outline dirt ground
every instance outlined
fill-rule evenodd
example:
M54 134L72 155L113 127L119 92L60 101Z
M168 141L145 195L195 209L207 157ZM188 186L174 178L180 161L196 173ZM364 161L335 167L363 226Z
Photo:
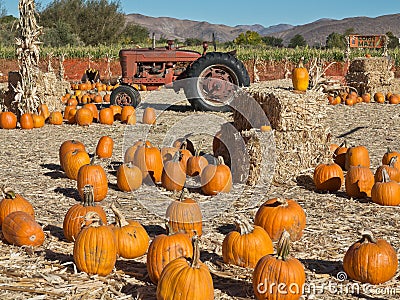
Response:
M155 299L156 286L148 279L146 268L146 256L131 260L119 259L113 272L107 277L91 276L77 271L73 263L72 251L73 245L64 239L62 227L64 216L69 208L79 200L75 181L66 178L59 166L58 149L62 142L68 139L75 139L84 143L90 153L94 152L98 139L105 134L111 136L115 142L112 160L100 162L108 171L109 191L107 198L100 203L106 210L109 222L114 221L109 206L113 200L118 200L127 218L137 220L143 224L151 237L164 232L163 212L169 202L168 197L177 197L157 187L144 186L134 193L123 193L116 188L115 168L122 162L124 150L139 138L146 138L160 146L165 145L175 138L191 133L194 141L206 138L205 151L211 152L212 134L220 121L231 121L231 114L193 112L182 94L175 94L167 89L154 92L142 92L142 105L137 111L138 125L128 126L116 122L111 126L94 124L86 128L66 124L59 126L46 125L42 128L29 131L17 130L0 130L0 176L2 183L12 187L34 205L37 220L44 228L47 238L42 246L34 249L12 246L0 241L0 299ZM372 203L367 199L357 200L348 198L344 192L344 186L338 193L316 193L312 180L312 170L303 170L301 175L284 185L255 190L243 190L236 186L242 206L238 207L229 196L220 195L213 198L202 196L193 187L191 195L201 203L205 215L203 235L201 239L202 261L206 262L212 272L216 299L254 299L251 283L252 270L222 264L221 246L224 236L233 229L234 216L240 214L252 220L259 206L266 200L278 195L297 200L307 213L307 226L300 241L293 243L291 254L302 262L306 270L306 282L310 289L304 294L303 299L400 299L399 271L391 281L382 285L371 287L359 284L347 279L341 281L342 261L347 248L359 238L359 230L370 229L377 238L387 239L400 256L399 207L382 207ZM400 105L370 103L350 107L341 105L329 108L327 126L331 128L332 142L340 143L345 139L352 145L363 145L369 148L373 172L378 167L387 147L400 151ZM140 123L143 107L152 106L159 112L158 123L154 128ZM209 120L216 120L199 128L194 121L205 117ZM270 83L278 86L288 84L288 80ZM250 194L257 199L257 203L246 201ZM193 185L199 184L194 180Z

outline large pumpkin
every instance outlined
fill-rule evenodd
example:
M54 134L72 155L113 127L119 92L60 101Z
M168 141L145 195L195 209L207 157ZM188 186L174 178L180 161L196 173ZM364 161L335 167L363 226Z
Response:
M117 251L118 255L124 258L128 259L132 259L144 255L147 251L150 242L150 238L143 226L139 222L131 220L126 220L122 213L117 209L114 203L112 203L111 208L114 213L115 217L115 223L113 223L111 227L115 234L117 247Z
M14 211L7 215L4 219L2 226L2 231L3 235L7 242L14 245L19 246L39 246L43 244L45 237L44 232L42 228L35 220L33 216L29 214L24 211Z
M151 141L147 141L137 140L133 145L129 147L125 150L124 159L124 163L133 162L134 160L134 156L138 147L147 144L147 146L151 147L153 145L149 142Z
M395 181L391 181L388 172L383 168L382 175L382 182L375 182L372 188L371 193L371 198L373 202L381 205L398 206L400 203L400 184Z
M82 107L76 111L75 117L75 121L78 125L83 126L88 126L92 124L93 120L93 115L92 111L88 108Z
M194 253L193 257L190 261L185 257L181 257L169 262L163 270L160 277L157 287L156 295L158 300L174 300L179 298L181 300L210 300L214 299L214 294L213 281L208 267L200 261L200 251L197 238L194 243Z
M99 115L99 121L101 124L112 125L114 121L114 114L113 110L109 107L108 108L104 108L100 110Z
M315 186L318 190L329 191L336 191L340 189L344 181L344 177L342 169L338 164L334 163L328 164L320 164L315 168L313 178Z
M93 187L90 185L86 185L83 190L84 195L81 203L78 203L70 207L66 214L64 218L63 224L63 228L64 236L68 242L74 241L83 226L89 224L85 224L84 217L87 213L91 211L96 212L101 219L106 225L107 221L107 217L105 212L103 208L99 206L94 203L93 194Z
M359 281L363 283L378 284L388 281L396 274L398 264L398 260L396 252L388 242L382 239L375 239L370 231L362 232L362 238L358 241L350 246L345 255L343 261L343 268L349 278Z
M303 62L304 58L302 57L299 62L297 66L293 69L292 74L292 82L294 90L301 91L306 91L308 87L309 83L309 77L308 70L304 67Z
M202 192L206 195L215 195L219 193L227 193L231 191L232 185L232 175L229 167L224 164L224 159L220 155L218 158L218 164L214 165L210 164L205 167L200 175L201 187Z
M274 252L272 241L267 232L261 227L256 225L252 226L245 218L238 218L235 220L236 230L229 233L225 237L222 244L222 254L224 262L227 263L237 265L243 267L254 268L260 258L266 255L271 254Z
M33 121L32 114L28 113L25 113L20 116L20 121L19 119L21 129L33 129Z
M139 188L142 184L142 173L140 169L131 162L130 162L122 164L118 169L117 172L117 184L118 188L122 191L127 192L133 191Z
M102 166L94 164L94 159L92 159L91 163L83 166L79 169L77 179L77 188L80 195L83 199L84 191L84 186L89 185L93 185L94 201L97 202L103 200L107 196L108 188L108 181L107 176Z
M188 235L184 233L173 233L170 229L168 235L163 234L158 235L153 239L149 247L147 255L147 269L150 280L154 283L158 282L162 271L167 264L171 261L177 258L182 257L193 257L193 247L190 239Z
M253 280L252 278L253 289L256 299L293 300L301 299L305 282L305 274L304 267L298 259L289 256L290 246L290 234L284 230L277 246L277 256L267 255L263 257L258 261L253 273Z
M71 151L78 150L86 151L85 146L82 142L75 140L67 140L62 143L59 149L59 158L61 169L64 170L64 157L66 153Z
M97 157L102 158L111 158L112 156L114 144L114 140L111 137L107 136L102 136L99 140L97 144L95 154L96 152Z
M0 113L0 128L5 129L15 129L17 125L17 117L14 113L5 111L7 112L4 112Z
M350 166L359 166L370 167L370 162L369 153L367 148L363 146L356 146L354 147L350 147L346 153L345 166L345 170L349 170Z
M375 182L373 173L368 167L360 166L350 166L350 167L345 177L345 189L348 196L355 198L362 198L371 196L371 189Z
M178 232L182 231L186 233L191 237L195 235L200 236L202 235L202 215L200 207L196 201L192 199L185 196L187 193L186 187L182 192L178 200L171 202L166 211L166 219L168 222L169 226L174 232Z
M66 176L70 179L77 180L78 172L81 167L90 163L90 158L86 151L80 150L74 150L68 152L64 155L63 162L64 169Z
M23 211L34 217L34 209L31 203L19 194L15 193L12 189L8 187L1 188L1 193L3 198L0 202L0 226L1 226L6 216L12 212L17 211Z
M74 261L78 269L89 274L97 274L101 276L105 276L112 272L115 265L117 257L117 248L114 231L110 227L104 224L99 216L94 212L90 212L85 215L84 220L90 224L85 226L79 233L74 243L73 254Z
M291 199L275 198L266 201L258 210L255 216L254 224L263 227L269 235L273 241L277 241L280 237L283 231L286 230L290 235L291 240L296 241L300 239L306 224L306 216L302 207L295 201Z
M184 169L182 169L181 161L182 157L180 151L177 151L174 156L172 160L165 162L162 173L161 178L161 184L166 190L171 191L181 191L186 181L186 174Z
M161 178L163 167L163 165L160 151L157 147L149 146L145 144L140 146L136 149L133 162L142 172L143 181L150 182L150 180L156 183L161 182Z
M61 125L63 122L63 116L61 112L59 111L54 111L52 112L51 112L48 118L48 120L49 124L56 125Z

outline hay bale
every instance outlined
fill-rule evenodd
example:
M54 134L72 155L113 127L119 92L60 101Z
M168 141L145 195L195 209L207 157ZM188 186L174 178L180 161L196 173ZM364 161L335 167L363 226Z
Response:
M273 129L282 131L291 130L301 130L307 127L314 129L315 126L321 127L322 122L326 117L326 106L327 104L326 95L321 92L312 91L308 91L304 94L295 94L291 90L268 87L262 83L251 86L248 90L248 96L255 100L260 105L249 105L250 99L246 99L241 93L237 98L238 100L233 102L236 109L233 114L234 124L239 131L248 130L252 128L257 128L269 123ZM264 112L268 120L266 120L262 116L258 116L261 110ZM255 123L250 125L250 120Z
M62 80L62 81L58 79L55 73L49 72L45 73L41 72L38 77L37 82L37 93L42 102L47 104L50 110L61 110L64 106L61 101L61 97L67 92L65 91L70 89L70 85L68 81Z
M379 72L383 73L389 71L389 67L390 63L387 57L374 57L368 58L364 57L360 57L352 60L350 64L348 72L352 73L355 72Z

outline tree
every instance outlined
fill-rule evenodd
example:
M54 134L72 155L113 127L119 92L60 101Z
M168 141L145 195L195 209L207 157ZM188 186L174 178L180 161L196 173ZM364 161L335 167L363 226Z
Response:
M119 37L119 41L125 44L136 44L145 43L149 41L149 33L148 29L141 26L137 24L127 24L123 30Z
M198 38L187 38L184 43L187 46L197 46L202 45L202 40Z
M283 39L270 36L264 36L263 38L262 36L262 41L267 45L273 47L283 47Z
M242 33L234 40L235 44L240 45L258 45L262 43L262 41L261 37L258 32L248 30L246 33Z
M386 33L386 35L388 38L388 47L389 49L393 49L399 47L399 41L398 37L394 36L394 34L390 31Z
M81 43L78 35L74 33L70 25L70 24L64 22L60 20L53 27L49 28L45 28L43 34L42 38L42 42L47 45L54 47L59 47L65 45L78 45Z
M125 24L125 18L121 10L120 0L55 0L46 6L40 13L41 24L43 27L54 28L58 22L69 24L72 34L76 34L84 44L88 45L107 44L117 41Z
M344 35L335 32L331 32L333 33L329 34L326 40L326 47L329 48L338 48L345 49L347 45L347 43Z
M0 1L0 18L2 18L6 16L7 15L7 11L5 7L4 6L4 1Z
M303 47L307 45L306 41L302 35L298 34L297 34L293 37L292 37L289 43L288 47L290 48Z

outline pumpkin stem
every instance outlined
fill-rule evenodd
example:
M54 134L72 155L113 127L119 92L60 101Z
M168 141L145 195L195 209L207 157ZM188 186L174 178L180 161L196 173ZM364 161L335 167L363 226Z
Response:
M288 205L287 200L284 198L282 198L278 197L276 201L277 202L281 205L279 206L287 207Z
M304 63L303 65L304 57L301 57L298 63L297 68L304 68Z
M390 177L386 168L383 168L382 171L382 182L385 183L392 181L390 179Z
M178 162L180 161L182 156L180 151L179 151L175 152L175 153L172 159L172 162Z
M126 219L123 215L117 208L115 205L115 201L113 201L110 206L110 207L113 212L115 216L115 220L117 227L119 227L121 228L128 225L130 224L126 221Z
M83 188L83 206L85 207L90 206L94 206L94 197L93 186L91 185L85 185Z
M199 268L200 266L200 254L199 239L197 235L198 234L194 235L192 239L193 247L193 256L191 264L192 269L193 268Z
M243 218L244 217L237 216L235 219L235 223L237 230L241 235L250 234L252 231L253 233L254 228L247 219Z
M11 190L13 189L9 187L5 187L1 190L3 198L10 199L15 199L16 195L14 191L15 190Z
M391 167L395 167L394 166L396 163L398 159L398 157L396 156L395 156L391 157L391 158L388 165Z
M95 164L96 156L95 154L91 159L90 161L90 165L94 165Z
M370 230L365 230L367 231L362 231L361 233L362 237L360 241L358 242L363 243L366 241L371 243L375 243L377 242L372 233Z
M222 156L218 156L217 161L218 159L218 165L225 165L224 160Z
M185 186L182 190L181 194L180 195L179 200L181 203L184 199L184 198L188 193L188 191L186 187Z
M203 145L205 141L205 139L202 139L199 143L197 148L195 152L195 156L200 156L200 153Z
M278 240L277 247L277 253L278 259L286 260L289 254L290 250L290 234L285 230L284 230L281 235L280 239Z
M84 217L84 221L82 225L82 227L98 227L104 225L104 224L98 213L93 211L89 211ZM84 224L88 224L89 222L89 226Z
M169 223L167 219L165 222L165 225L168 237L169 236L175 234L175 233L172 227Z
M182 150L186 150L187 148L187 140L185 139L181 144L180 148L178 149Z

